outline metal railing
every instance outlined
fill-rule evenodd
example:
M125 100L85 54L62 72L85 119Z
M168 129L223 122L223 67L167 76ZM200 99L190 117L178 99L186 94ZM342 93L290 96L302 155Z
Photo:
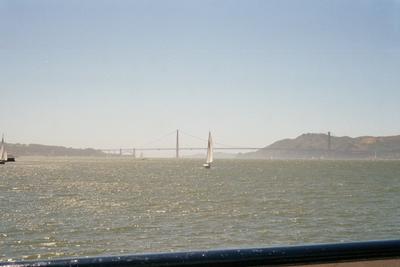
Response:
M276 266L322 264L346 262L373 261L377 260L398 259L400 265L400 240L387 240L383 241L376 241L345 243L323 244L277 247L216 250L172 253L142 254L119 256L95 257L32 261L11 262L6 262L0 263L0 266L19 267L41 266L44 267L72 267L76 266L93 267L108 267L113 266L117 267L138 266L148 267L163 266L245 266Z

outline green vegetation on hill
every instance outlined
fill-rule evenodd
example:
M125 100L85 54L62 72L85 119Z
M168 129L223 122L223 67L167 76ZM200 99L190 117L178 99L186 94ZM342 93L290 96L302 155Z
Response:
M89 148L85 149L80 149L70 148L59 146L52 146L36 144L28 144L30 145L22 144L8 144L6 145L8 153L12 155L17 157L22 156L100 156L105 154L102 151Z
M372 158L395 159L400 159L400 135L396 136L379 137L365 136L353 138L345 136L341 137L331 136L329 149L329 138L327 134L321 134L310 133L301 135L294 139L286 139L278 141L266 147L255 152L247 153L240 156L246 158L280 158L284 159L291 158L323 158L346 159L363 159Z

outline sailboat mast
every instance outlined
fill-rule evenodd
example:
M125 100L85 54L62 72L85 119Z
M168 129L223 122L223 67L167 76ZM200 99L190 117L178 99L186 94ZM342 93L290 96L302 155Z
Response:
M207 157L206 161L208 164L212 162L213 160L213 146L212 141L211 132L209 132L208 142L207 151Z
M3 133L1 142L0 147L0 161L3 162L7 160L6 156L7 158L7 156L4 144L4 135Z
M179 130L176 130L176 157L178 160L179 156Z

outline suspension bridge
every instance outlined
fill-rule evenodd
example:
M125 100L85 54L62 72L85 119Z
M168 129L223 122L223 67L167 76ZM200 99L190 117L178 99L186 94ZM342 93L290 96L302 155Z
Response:
M100 149L105 153L116 155L129 155L134 157L138 156L136 154L139 152L143 153L143 151L175 151L175 157L178 158L180 157L180 151L197 151L206 150L208 146L201 147L203 146L192 146L194 147L186 146L180 146L180 134L182 134L202 141L206 144L207 140L203 138L195 136L179 130L174 131L167 134L150 142L146 143L143 147L122 148ZM229 150L231 151L246 150L248 151L261 149L261 147L254 147L234 146L223 144L214 141L214 145L218 145L212 149L217 150ZM177 135L176 137L174 146L164 147L153 147L147 145L154 143L161 140L173 134Z

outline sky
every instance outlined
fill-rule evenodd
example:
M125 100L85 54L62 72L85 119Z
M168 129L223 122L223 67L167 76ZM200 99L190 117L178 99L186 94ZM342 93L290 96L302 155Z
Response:
M283 138L293 138L303 133L331 131L335 136L400 135L400 0L273 0L190 0L158 0L128 1L70 0L66 1L40 0L0 0L0 131L10 143L35 143L73 147L115 148L141 146L177 129L206 139L210 130L216 142L238 146L265 146ZM182 145L199 145L199 139L181 136ZM174 136L170 135L156 146L174 146Z

